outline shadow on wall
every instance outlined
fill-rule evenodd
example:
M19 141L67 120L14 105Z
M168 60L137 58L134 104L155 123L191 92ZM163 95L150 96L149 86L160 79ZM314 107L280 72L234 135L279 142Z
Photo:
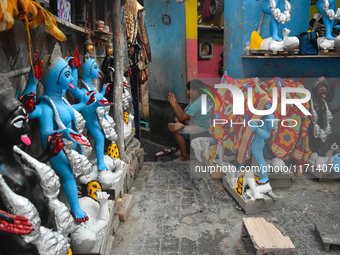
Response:
M167 101L156 100L150 99L149 102L149 122L151 131L151 135L148 139L156 143L161 144L170 148L177 145L174 138L172 133L168 130L168 123L175 122L175 115L171 106L169 102ZM185 108L186 104L180 104L183 109Z

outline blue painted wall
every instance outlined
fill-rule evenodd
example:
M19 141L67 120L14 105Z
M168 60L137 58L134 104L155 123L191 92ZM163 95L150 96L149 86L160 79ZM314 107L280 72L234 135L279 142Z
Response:
M145 21L150 42L152 54L152 61L149 66L149 78L148 82L149 90L149 98L151 99L167 101L169 91L174 92L179 102L185 103L187 102L185 85L187 80L186 57L186 27L185 2L179 3L177 1L171 0L168 6L167 13L171 18L171 23L168 25L163 24L161 20L157 22L153 27L152 25L166 13L166 9L165 0L144 0L144 5L146 12Z

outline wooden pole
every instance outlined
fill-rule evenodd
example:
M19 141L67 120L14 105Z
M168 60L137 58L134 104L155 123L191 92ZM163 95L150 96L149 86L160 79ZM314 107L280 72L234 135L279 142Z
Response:
M124 67L124 63L123 61L124 57L123 52L124 48L123 43L121 21L121 11L120 13L121 5L121 0L109 0L109 5L112 9L111 15L112 19L113 38L114 54L115 64L114 68L115 70L115 74L113 88L113 101L114 103L113 108L114 116L114 120L116 124L116 130L118 137L117 144L120 154L122 160L126 161L124 139L123 111L122 100L123 87Z
M21 75L25 75L29 73L31 69L31 67L27 67L23 68L16 70L5 73L1 73L8 78L13 78Z

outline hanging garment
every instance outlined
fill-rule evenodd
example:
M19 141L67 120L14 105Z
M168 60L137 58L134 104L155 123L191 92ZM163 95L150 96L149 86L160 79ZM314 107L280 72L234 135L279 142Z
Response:
M279 123L271 134L271 149L275 156L282 159L286 159L293 158L302 162L307 162L311 153L309 146L309 140L308 129L310 122L310 118L302 113L295 105L289 104L287 106L287 112L286 116L281 116L281 89L284 87L296 87L305 88L300 82L296 82L292 80L284 80L277 77L261 83L261 88L267 93L270 98L272 98L272 94L273 88L278 88L278 108L277 106L278 119L282 120L285 119L294 119L298 124L294 127L286 127ZM290 93L290 98L300 99L305 97L302 93ZM302 104L307 109L309 109L309 102ZM289 123L290 126L292 126L296 123Z
M0 24L0 31L5 31L10 29L13 25L15 19L20 20L24 23L27 29L34 29L43 23L45 31L54 36L58 40L63 41L67 40L65 36L58 28L55 20L50 12L40 6L40 4L32 0L20 0L22 1L14 0L1 0L0 15L2 17Z
M248 93L247 91L248 87L252 87L253 91L252 99L254 108L258 110L265 110L265 106L272 101L265 91L261 89L261 83L259 79L255 78L240 80L234 79L226 75L225 75L220 83L223 83L233 85L242 90L244 97L245 110L244 115L233 115L233 108L238 106L233 105L233 97L231 91L225 88L216 90L221 97L222 104L217 99L213 111L213 119L220 119L227 120L228 124L217 124L213 128L213 122L211 123L210 132L217 142L222 145L228 150L233 152L238 155L236 160L240 163L244 163L246 158L247 153L250 149L250 146L255 134L248 125L249 121L254 119L259 120L262 116L253 114L249 109L247 103ZM245 127L243 124L230 125L230 120L234 123L245 123Z
M211 0L205 0L203 4L202 13L202 21L205 21L209 19L211 15L210 10L210 8Z

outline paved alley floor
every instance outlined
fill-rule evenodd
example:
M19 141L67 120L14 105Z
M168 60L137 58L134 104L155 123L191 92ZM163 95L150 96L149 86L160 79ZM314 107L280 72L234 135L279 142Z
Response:
M223 189L221 180L203 179L190 179L189 164L184 162L173 162L145 162L143 167L138 176L130 193L134 195L133 209L127 221L121 224L115 236L111 255L135 254L139 255L168 254L210 254L214 255L223 254L233 255L254 254L252 250L246 249L240 238L242 218L247 217L253 217L276 218L296 247L295 252L277 253L272 254L299 254L311 255L328 254L340 254L340 246L331 246L331 252L324 251L320 240L315 230L314 222L325 222L340 225L340 181L320 182L316 180L302 177L296 179L289 188L274 190L276 194L284 196L284 206L281 210L259 213L255 215L245 215L243 211L236 209L238 203Z

